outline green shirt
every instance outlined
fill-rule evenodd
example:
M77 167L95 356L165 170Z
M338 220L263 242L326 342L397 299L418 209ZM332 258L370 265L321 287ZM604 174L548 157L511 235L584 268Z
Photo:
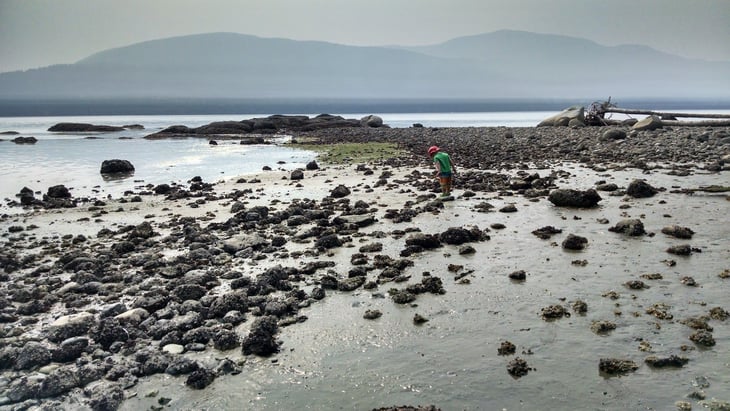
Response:
M443 152L439 152L434 155L433 160L434 163L438 163L441 172L452 172L452 166L450 158L448 154Z

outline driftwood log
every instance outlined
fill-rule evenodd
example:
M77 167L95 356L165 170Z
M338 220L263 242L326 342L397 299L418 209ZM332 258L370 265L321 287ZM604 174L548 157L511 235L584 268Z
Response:
M604 123L608 125L613 122L603 118L604 113L635 114L653 116L660 118L663 126L700 127L719 127L730 126L730 114L712 114L690 113L661 112L652 110L634 109L627 109L610 106L610 103L605 103L597 107L598 114L602 118ZM676 120L679 118L697 118L705 120L687 121ZM720 120L707 120L705 119L722 119Z

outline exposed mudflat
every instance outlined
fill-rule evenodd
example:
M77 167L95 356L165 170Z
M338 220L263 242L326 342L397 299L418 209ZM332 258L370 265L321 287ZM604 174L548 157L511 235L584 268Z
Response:
M218 183L202 182L164 194L142 193L73 208L29 210L0 220L3 241L0 260L3 270L0 409L43 407L47 409L371 409L385 407L421 409L673 409L676 401L721 406L730 400L730 324L727 297L730 277L730 232L727 193L696 190L729 185L727 129L683 129L642 132L619 141L603 141L601 129L488 129L326 130L317 135L323 142L388 140L398 142L410 154L375 164L321 165L295 181L289 172L274 171ZM441 145L458 163L454 201L436 201L438 186L423 151L431 144ZM593 208L558 207L547 198L557 189L596 190L601 199ZM565 245L571 236L584 239L579 251ZM635 189L637 179L652 188Z

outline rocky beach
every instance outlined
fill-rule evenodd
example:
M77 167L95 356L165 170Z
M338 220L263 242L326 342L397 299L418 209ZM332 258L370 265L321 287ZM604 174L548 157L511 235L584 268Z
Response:
M321 158L296 171L278 171L275 164L257 174L215 182L193 177L186 184L143 186L118 198L74 198L57 186L48 201L17 201L19 213L2 215L0 263L0 410L123 409L546 409L730 409L730 305L726 297L730 281L730 127L666 127L640 131L627 126L596 127L388 128L371 119L313 129L288 123L288 130L252 122L242 132L268 130L292 135L289 145L305 144L325 151L356 143L358 148L335 163ZM434 144L450 154L458 167L453 201L442 201L425 151ZM196 138L190 128L178 127L150 138Z

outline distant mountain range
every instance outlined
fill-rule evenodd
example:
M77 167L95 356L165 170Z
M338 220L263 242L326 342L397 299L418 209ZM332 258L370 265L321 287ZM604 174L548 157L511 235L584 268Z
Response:
M259 98L404 99L575 98L695 98L730 99L730 62L712 62L682 58L637 45L607 47L588 40L563 36L507 30L454 39L438 45L419 47L360 47L321 42L266 38L230 33L201 34L149 41L97 53L73 64L0 74L0 100L111 98Z

